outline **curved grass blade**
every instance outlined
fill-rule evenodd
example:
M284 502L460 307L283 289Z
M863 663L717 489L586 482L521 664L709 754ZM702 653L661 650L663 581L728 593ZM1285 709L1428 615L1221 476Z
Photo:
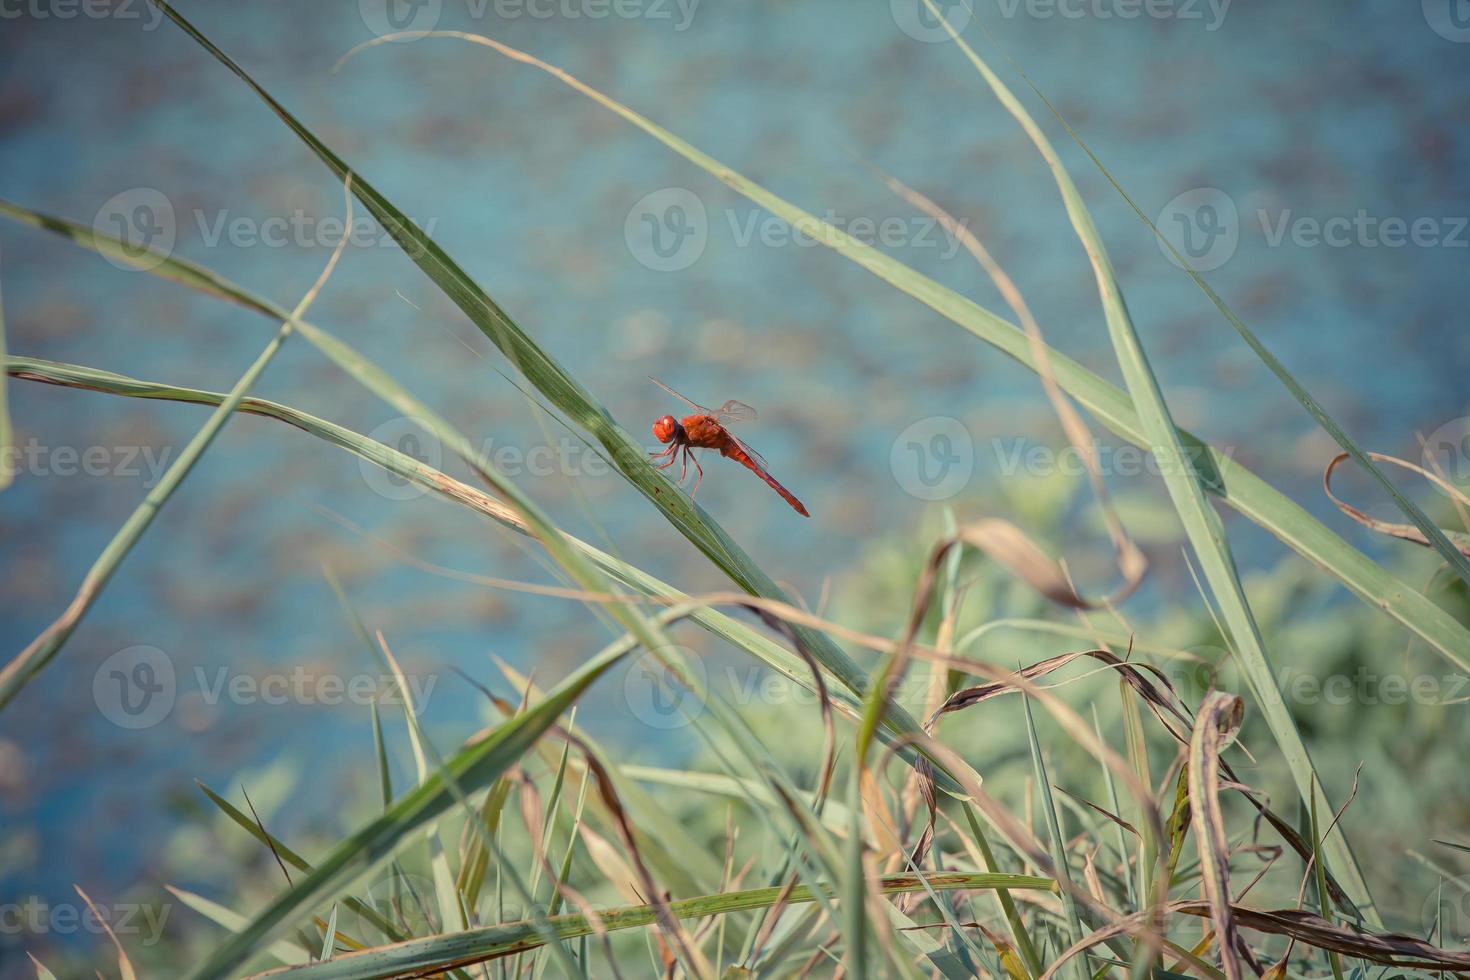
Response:
M1233 652L1255 695L1267 723L1289 767L1303 802L1326 794L1296 724L1278 689L1276 676L1238 574L1222 522L1206 498L1201 475L1196 472L1135 329L1108 254L1085 203L1047 137L1014 94L945 20L932 0L923 0L998 99L1031 139L1052 172L1069 217L1093 268L1115 353L1170 496L1229 629ZM1336 828L1324 843L1332 867L1370 926L1381 926L1362 872L1341 828Z
M320 275L291 312L276 318L284 321L274 337L168 469L124 523L88 571L72 602L52 624L0 670L0 711L13 699L24 685L51 661L59 652L123 560L146 531L156 515L205 452L289 336L297 317L303 316L330 277L342 255L347 241L345 235L334 249ZM351 220L351 195L345 189L347 220ZM351 175L345 177L345 188L351 188ZM118 243L116 247L125 254L129 251Z
M291 332L289 321L279 331L166 471L161 479L124 523L88 570L73 600L59 617L0 670L0 710L10 703L26 684L57 655L124 559L151 524L158 512L184 480L224 426Z
M454 432L427 407L410 396L382 372L366 362L353 349L306 322L294 321L305 337L355 377L391 401L412 407L399 410L429 421L443 442L499 487L501 483L488 470L467 439ZM272 301L258 296L209 269L177 257L158 254L151 259L145 270L217 297L229 300L270 317L282 319L290 316ZM138 261L120 241L76 223L46 215L0 200L0 214L31 226L67 237L74 243L105 255L122 255ZM694 617L707 628L718 625L713 631L742 646L757 645L776 668L799 682L807 667L778 645L727 617L711 618L702 612ZM860 695L866 688L866 677L824 633L810 628L792 626L798 635L811 644L823 667L849 689ZM427 471L433 478L428 488L445 495L447 483L457 486L460 503L473 497L483 503L492 502L497 511L489 514L504 523L512 522L520 532L540 539L534 524L520 518L516 510L497 503L435 471ZM326 429L312 426L311 417L272 403L260 403L248 410L275 416L320 435L329 431L327 438L355 451L359 450L340 440L341 435L362 441L355 433L313 419ZM164 395L137 388L131 380L81 367L75 370L100 378L106 376L106 384L124 386L98 388L124 394L208 403L208 394L189 389L172 389L176 394ZM914 731L917 724L901 706L894 705L885 715L885 739L892 732ZM941 768L936 774L944 789L957 793L959 785ZM369 459L392 468L379 451L384 447L372 441L367 443L375 448ZM734 544L730 545L755 574L765 576ZM840 705L854 700L833 688L834 701ZM589 557L618 561L587 545ZM770 591L754 593L779 600L781 591L772 584ZM402 473L422 485L427 474ZM33 359L19 359L34 364L50 364L53 370L62 366ZM917 752L910 746L905 746L904 757L912 759ZM511 488L511 499L529 504ZM724 532L710 519L715 534L724 537ZM732 638L732 632L740 633L745 641ZM627 565L637 576L648 577ZM663 475L652 471L659 480ZM700 509L701 519L708 519ZM852 674L842 673L850 667Z
M540 947L545 941L530 922L515 922L416 940L340 956L330 962L270 971L256 976L300 980L381 980L415 972L423 973L504 956ZM936 891L983 890L1004 887L1014 890L1055 891L1052 880L1028 875L957 872L925 874L923 881L915 874L888 875L873 884L880 895L922 892L926 886ZM774 886L704 896L670 903L671 910L682 920L771 907L786 889ZM600 914L603 927L610 931L643 927L654 923L656 912L650 904L609 910ZM568 939L591 934L592 928L583 915L573 913L548 920L559 938ZM811 885L797 885L785 897L786 904L805 904L818 899ZM827 897L836 894L828 888Z
M7 488L13 480L14 472L9 464L10 452L13 436L6 383L4 378L0 376L0 490ZM0 362L6 355L6 335L4 319L3 288L0 288Z
M785 593L708 514L647 461L646 451L576 379L527 335L451 257L367 181L353 173L353 189L361 201L437 286L459 307L549 401L601 443L614 467L662 512L670 522L744 590L786 603ZM353 172L341 159L165 0L153 0L163 13L255 92L267 105L339 178ZM867 690L867 676L829 637L807 627L794 627L824 665L851 690L860 694ZM917 724L900 706L892 705L888 713L901 730L917 731Z
M600 677L639 644L635 638L625 635L595 656L550 692L543 702L497 726L480 741L459 751L447 761L443 771L436 771L381 815L339 843L309 874L271 902L249 925L195 967L189 975L194 980L219 980L234 975L258 950L266 947L288 929L295 918L332 899L391 856L399 846L458 803L458 793L468 794L490 785L523 756L568 707ZM348 962L346 956L331 962Z
M1231 901L1228 835L1220 799L1220 753L1237 735L1243 716L1243 702L1234 695L1216 691L1207 696L1198 713L1189 748L1188 780L1193 828L1199 853L1202 890L1207 901L1226 980L1240 980L1241 972L1237 948L1237 929Z
M1015 60L1001 53L1107 181L1162 244L1168 248L1177 265L1184 270L1257 356L1315 421L1361 466L1376 480L1403 512L1464 581L1470 584L1470 559L1458 549L1444 532L1373 463L1371 455L1361 448L1234 312L1224 300L1189 263L1127 192L1056 106L1045 95ZM981 28L994 45L996 41L982 22Z
M279 420L383 468L451 502L470 507L517 533L534 535L524 519L504 503L401 452L347 428L277 402L251 397L243 400L237 411ZM28 357L10 356L6 361L7 374L23 379L123 396L206 405L219 405L228 396L214 392L140 380L104 370ZM715 635L750 654L795 683L815 692L810 670L800 658L750 626L712 608L701 606L688 617ZM674 602L682 601L686 595L668 584L578 538L563 533L563 538L607 575L640 592ZM850 694L828 684L834 705L849 716L856 716L857 702Z

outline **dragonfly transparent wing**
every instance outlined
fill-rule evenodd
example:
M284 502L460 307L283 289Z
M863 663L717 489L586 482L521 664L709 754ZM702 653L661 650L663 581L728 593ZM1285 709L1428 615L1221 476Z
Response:
M699 413L707 415L715 415L713 411L690 400L656 378L649 376L649 380L668 393L672 395L692 408Z
M713 413L719 422L751 422L756 420L757 416L756 410L748 404L734 400L729 400L717 412Z
M656 378L649 376L649 380L668 393L672 395L701 414L712 416L722 423L729 422L737 423L754 421L757 417L756 410L747 404L734 400L727 401L719 410L713 410L692 401Z
M726 430L728 436L755 464L768 473L770 469L768 462L757 452L747 444L733 434Z

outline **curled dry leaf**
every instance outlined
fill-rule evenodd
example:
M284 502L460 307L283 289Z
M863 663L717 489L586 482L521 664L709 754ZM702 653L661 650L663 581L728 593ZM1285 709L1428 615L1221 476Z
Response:
M1244 704L1240 697L1222 692L1211 692L1202 704L1190 742L1189 765L1189 790L1191 802L1191 819L1199 854L1201 883L1219 945L1222 966L1227 980L1240 980L1241 968L1236 952L1238 933L1230 898L1229 838L1220 801L1220 752L1233 741L1243 720Z
M1426 547L1431 544L1423 532L1411 524L1382 521L1347 503L1334 494L1331 487L1331 478L1336 468L1350 456L1346 453L1340 453L1327 465L1323 477L1324 492L1344 514L1366 527L1377 532ZM1470 500L1457 488L1441 477L1405 460L1370 451L1368 456L1375 461L1387 463L1412 471L1433 483L1452 497L1460 505L1470 505ZM1470 534L1444 529L1444 534L1457 549L1470 556Z

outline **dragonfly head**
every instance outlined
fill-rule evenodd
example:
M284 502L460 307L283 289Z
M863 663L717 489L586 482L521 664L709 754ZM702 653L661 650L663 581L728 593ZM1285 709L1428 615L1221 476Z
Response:
M671 415L665 415L655 421L652 428L653 434L662 443L668 443L673 440L679 427L677 420Z

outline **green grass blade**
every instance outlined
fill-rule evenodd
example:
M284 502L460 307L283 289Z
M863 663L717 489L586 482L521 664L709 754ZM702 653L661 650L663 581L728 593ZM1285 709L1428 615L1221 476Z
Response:
M1047 137L1012 92L960 36L950 28L951 37L995 95L1026 132L1052 172L1074 228L1091 261L1115 353L1170 496L1228 627L1234 651L1305 802L1319 792L1327 798L1307 749L1275 681L1276 674L1241 583L1220 517L1207 500L1201 476L1196 472L1135 329L1110 259L1085 203ZM1359 906L1371 925L1380 925L1367 885L1342 829L1336 827L1325 844L1332 866L1352 901ZM923 0L934 16L941 17L931 0Z
M26 684L57 655L124 559L151 524L154 518L214 440L291 332L288 323L274 337L165 472L161 479L124 523L87 572L75 597L62 615L0 670L0 710L9 704Z
M1384 489L1399 508L1422 533L1461 579L1470 584L1470 560L1419 507L1390 481L1386 475L1234 312L1224 300L1189 263L1127 192L1075 129L1020 66L1007 55L1007 60L1103 176L1163 245L1168 248L1179 267L1184 270L1257 356L1315 421Z
M165 889L173 895L184 905L218 925L232 932L238 932L248 924L248 917L192 892L165 884ZM284 965L304 964L310 961L310 954L283 941L271 945L267 951Z
M530 337L437 244L370 184L353 173L353 190L407 254L484 333L553 405L600 442L613 466L667 517L670 522L745 591L770 598L789 601L777 584L732 540L722 527L648 462L646 450L618 425L608 410ZM348 165L283 107L243 70L164 0L153 0L163 13L248 86L301 138L336 175L344 178L351 172ZM866 691L866 675L828 636L807 627L793 627L825 666L855 693ZM917 731L917 723L896 704L887 712L901 730Z
M0 375L0 490L7 488L12 482L14 473L9 464L11 447L13 443L13 432L10 414L6 379ZM6 335L4 317L3 288L0 288L0 363L6 357Z
M1370 605L1391 616L1463 670L1470 670L1470 631L1417 590L1393 576L1247 468L1182 429L1177 434L1206 484L1206 489L1335 578ZM634 125L742 195L889 284L912 297L1035 372L1036 368L1025 333L1008 321L776 195L629 108L557 68L489 38L472 35L454 35L492 48L511 59L545 72ZM1118 436L1146 449L1152 446L1151 436L1127 394L1067 356L1048 348L1048 365L1058 385Z
M1053 864L1062 881L1070 884L1071 876L1066 850L1066 839L1062 833L1051 784L1049 780L1035 728L1029 695L1022 693L1029 749L1045 816ZM1066 945L1070 947L1082 939L1084 933L1073 890L1064 886L1060 890L1066 929ZM1078 956L1070 961L1071 970L1079 980L1089 980L1085 958Z
M468 794L491 784L526 753L567 708L638 643L625 636L600 652L549 693L545 701L499 725L482 740L459 751L447 761L444 772L436 772L381 815L338 844L310 874L273 900L245 929L197 965L189 976L195 980L222 980L233 975L259 950L281 936L294 922L343 891L389 857L402 844L457 803L456 789ZM445 771L452 777L455 787L448 786ZM347 962L346 956L332 962Z
M545 943L532 922L517 922L469 930L460 933L414 940L382 948L343 955L332 961L289 970L271 971L259 976L306 980L381 980L415 972L426 972L450 964L470 962L536 948ZM783 889L776 886L721 893L673 902L670 907L679 919L693 919L772 907ZM1015 890L1055 891L1055 884L1048 879L1035 876L961 872L948 872L926 875L927 886L937 891L978 890L1005 887ZM653 906L641 905L601 911L602 925L611 932L651 925L656 915ZM592 934L592 927L581 914L567 914L549 920L560 940ZM911 874L885 876L875 885L881 894L889 895L924 891L926 884ZM787 898L787 904L798 905L814 902L818 897L811 886L798 884ZM828 898L834 894L831 888L822 889Z
M499 500L458 481L408 455L347 428L283 404L259 398L245 398L237 410L279 420L383 468L451 502L472 507L507 528L535 537L525 521ZM142 380L99 369L34 358L11 356L6 361L6 370L12 377L128 397L168 400L192 404L219 405L227 396L219 393ZM791 681L813 691L814 686L809 668L802 659L746 624L711 608L699 607L689 617L714 634L765 663ZM562 537L606 574L640 592L678 603L687 597L680 590L577 538L563 533ZM859 705L852 695L834 684L835 676L827 682L836 709L855 717Z

